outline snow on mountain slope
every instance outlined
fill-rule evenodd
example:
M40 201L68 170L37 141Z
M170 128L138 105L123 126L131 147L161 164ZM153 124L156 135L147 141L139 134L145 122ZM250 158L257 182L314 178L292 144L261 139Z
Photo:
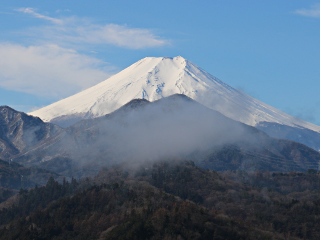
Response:
M153 101L178 93L183 94L193 99L210 108L220 112L229 118L254 126L261 122L271 122L296 128L306 128L320 133L320 127L289 115L254 98L226 84L203 70L191 62L179 56L174 58L158 57L147 57L135 63L117 74L102 82L90 88L72 96L30 113L32 115L40 117L43 121L59 122L59 119L86 118L92 118L101 116L109 113L117 109L127 103L132 99L141 98Z

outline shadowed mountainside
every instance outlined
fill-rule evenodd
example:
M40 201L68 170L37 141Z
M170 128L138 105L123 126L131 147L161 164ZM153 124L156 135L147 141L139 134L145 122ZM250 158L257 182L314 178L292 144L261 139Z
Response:
M54 124L44 123L40 118L36 117L30 116L22 112L17 111L7 106L1 106L0 109L0 158L5 159L9 159L15 155L16 155L31 148L58 133L62 129Z
M310 169L318 169L320 154L316 151L298 143L287 140L273 139L263 132L253 127L232 120L215 111L211 110L183 95L174 95L151 103L146 100L133 100L114 112L103 117L92 119L83 120L61 131L53 137L49 138L27 152L19 154L14 160L29 166L37 166L70 176L94 175L103 166L109 166L126 161L134 166L148 160L156 161L168 157L184 157L194 161L198 165L206 168L218 170L234 170L239 169L281 171L306 171Z

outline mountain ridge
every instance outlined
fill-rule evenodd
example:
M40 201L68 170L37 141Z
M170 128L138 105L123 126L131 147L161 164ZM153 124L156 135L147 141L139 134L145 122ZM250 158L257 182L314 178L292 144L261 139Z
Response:
M135 98L140 98L152 101L178 93L183 94L199 102L207 107L220 112L224 115L234 120L242 122L249 125L254 126L261 122L273 122L297 128L306 128L319 133L320 127L289 115L254 98L228 85L205 71L193 63L180 56L174 58L164 57L147 57L138 61L117 74L102 82L88 89L36 111L30 113L31 115L38 116L45 121L50 121L56 123L64 119L71 119L92 118L102 116L111 112Z
M127 160L134 166L146 160L156 160L174 156L183 157L192 160L202 167L217 170L235 170L240 169L280 171L305 171L319 168L320 153L303 145L289 140L281 140L272 138L262 131L252 127L228 118L216 111L207 108L187 96L177 94L152 102L142 99L133 100L114 112L98 118L82 120L65 129L52 138L48 139L27 152L17 155L14 160L27 166L36 166L54 171L67 176L79 176L95 174L98 169L104 166L110 166Z

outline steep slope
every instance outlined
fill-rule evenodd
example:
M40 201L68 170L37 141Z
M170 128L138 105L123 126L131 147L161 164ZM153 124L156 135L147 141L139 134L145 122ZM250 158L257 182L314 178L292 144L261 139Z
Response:
M60 119L81 118L90 118L102 116L111 112L117 109L133 99L139 98L154 101L177 93L185 95L193 99L210 108L220 112L224 115L230 118L244 123L253 126L260 122L272 122L294 127L307 128L320 133L320 127L291 116L241 92L226 84L203 70L191 62L179 56L174 58L157 57L148 57L139 61L117 74L91 88L31 113L33 116L38 116L45 121L59 122Z
M254 128L230 119L215 111L207 108L202 105L183 95L174 95L151 103L144 99L138 100L133 100L116 111L103 117L92 119L83 120L69 127L60 133L25 153L21 154L13 160L29 166L38 166L52 170L64 175L79 176L97 172L103 166L115 164L126 161L133 165L138 165L142 162L148 160L156 161L170 157L185 157L193 160L200 166L216 170L241 169L280 171L305 171L310 168L317 169L320 158L319 153L301 144L285 140L277 140Z
M320 127L289 115L254 98L226 84L203 70L191 62L179 56L174 58L158 57L147 57L135 63L124 70L97 85L79 93L31 113L33 116L38 116L45 121L49 121L65 127L70 125L80 120L102 116L112 112L133 99L139 98L147 100L151 102L174 94L183 94L199 102L209 108L215 110L232 119L258 128L264 131L273 137L288 139L302 143L320 152ZM287 132L290 127L290 133Z
M9 159L13 156L19 153L28 149L42 141L54 135L59 132L61 128L57 126L50 123L44 123L40 118L36 117L30 116L22 112L19 112L7 106L0 106L0 158Z

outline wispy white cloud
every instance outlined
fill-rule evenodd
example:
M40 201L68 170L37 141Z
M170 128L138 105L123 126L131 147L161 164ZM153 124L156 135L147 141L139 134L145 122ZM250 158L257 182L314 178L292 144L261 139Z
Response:
M0 42L0 88L28 93L39 96L55 100L67 97L96 84L108 78L111 74L115 72L115 69L99 59L84 54L80 54L79 51L91 54L95 47L108 44L131 49L140 49L152 47L158 47L167 44L168 40L163 40L153 34L151 30L139 28L131 28L125 25L110 24L100 25L94 23L88 19L75 17L61 18L55 18L39 13L34 8L22 8L15 10L47 22L47 26L36 27L27 30L23 33L30 38L33 42L31 46L23 44L9 43Z
M109 71L103 71L102 66L106 64L97 59L80 54L73 50L64 48L54 45L31 46L27 47L15 44L4 43L0 43L0 87L7 89L29 93L39 96L55 99L58 99L69 96L80 91L96 84L104 80L110 76Z
M320 18L320 3L312 5L309 9L299 9L295 11L296 14L308 17L319 18Z
M22 8L17 10L18 11L30 14L35 17L50 21L53 24L33 30L37 37L41 36L47 40L55 41L60 44L66 43L79 44L106 44L133 49L138 49L158 47L168 44L169 40L162 39L154 34L151 30L142 28L131 28L125 25L111 24L100 25L94 23L87 19L74 17L65 18L57 19L59 18L54 18L37 13L34 8Z
M102 44L107 43L117 45L121 47L126 47L136 49L152 47L158 47L166 44L168 41L161 40L153 34L153 33L146 29L132 28L128 28L127 26L123 26L114 24L108 24L103 26L95 25L91 25L84 28L80 28L76 29L75 35L80 41L97 44Z
M34 8L18 8L20 9L16 9L16 11L25 13L30 14L35 17L37 18L44 19L50 21L55 24L61 24L64 22L60 19L54 18L43 15L36 12Z

